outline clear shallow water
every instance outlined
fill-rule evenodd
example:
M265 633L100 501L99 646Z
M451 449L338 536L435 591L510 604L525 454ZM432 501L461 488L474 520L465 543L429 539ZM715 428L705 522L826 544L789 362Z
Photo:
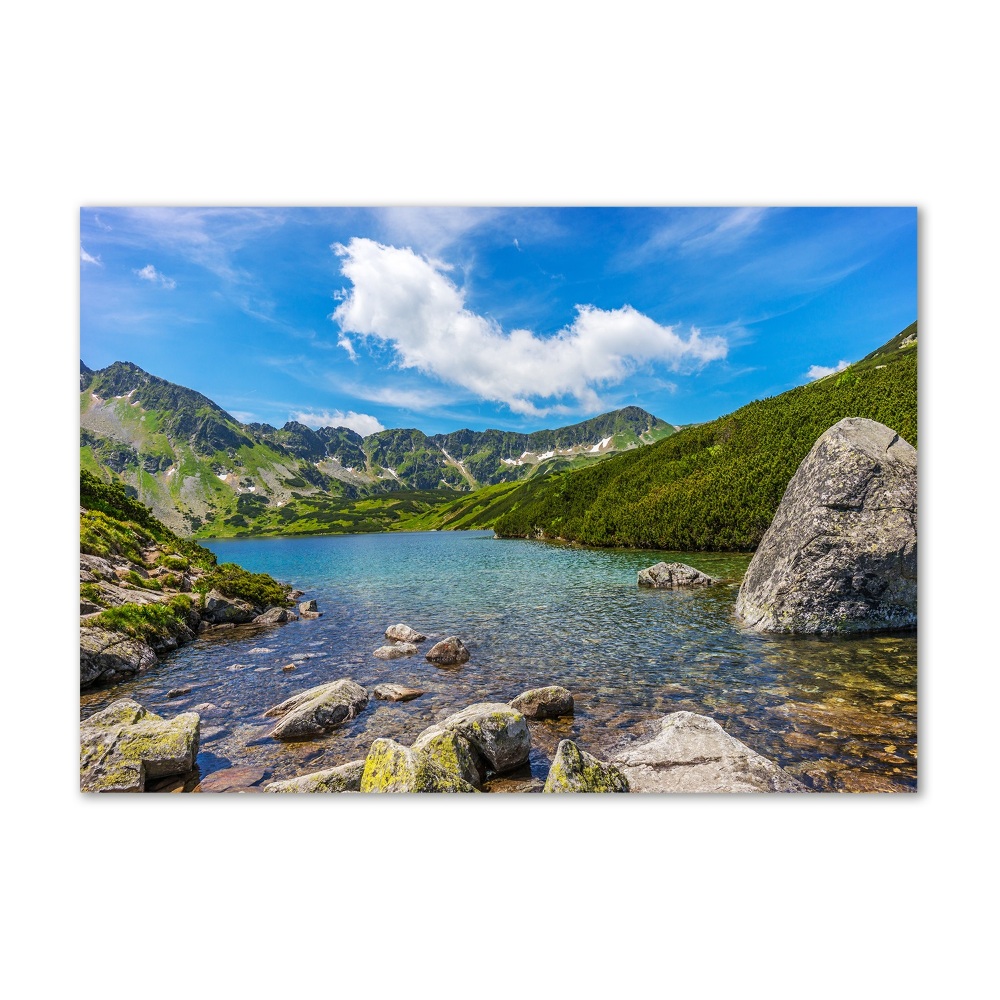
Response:
M751 555L593 550L528 541L494 539L491 532L434 532L214 541L207 544L221 560L292 583L317 601L323 617L266 629L225 630L180 648L147 675L81 696L83 718L119 697L132 697L154 712L170 716L207 701L218 708L202 717L200 775L234 766L262 766L279 779L362 758L374 738L385 735L407 744L426 726L475 701L506 701L531 687L560 683L575 694L575 717L532 723L532 768L493 787L508 790L538 786L560 739L571 738L601 757L656 732L663 714L684 709L710 715L733 735L820 790L913 790L916 786L916 701L917 645L916 632L840 638L765 637L743 630L732 616L738 584ZM372 701L360 717L320 740L287 745L270 739L265 710L297 692L343 676L369 687L390 680L428 692L407 704ZM637 588L637 571L661 559L683 561L729 582L717 587L675 592ZM372 656L389 624L404 622L429 636L413 657L384 661ZM435 667L422 656L434 641L455 633L471 649L471 661L455 670ZM168 700L167 691L191 685L191 693Z

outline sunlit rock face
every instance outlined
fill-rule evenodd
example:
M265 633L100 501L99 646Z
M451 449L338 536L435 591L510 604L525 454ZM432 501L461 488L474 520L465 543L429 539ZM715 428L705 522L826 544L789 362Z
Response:
M737 598L736 613L748 627L761 632L819 633L865 631L914 627L917 621L917 452L912 446L883 424L863 418L845 418L823 434L798 468L744 578Z

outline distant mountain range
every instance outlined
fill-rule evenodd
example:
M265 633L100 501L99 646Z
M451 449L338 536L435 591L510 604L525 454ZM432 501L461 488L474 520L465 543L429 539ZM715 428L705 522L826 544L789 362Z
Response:
M292 420L279 429L263 423L242 424L203 394L157 377L128 362L117 362L96 372L81 362L81 466L106 481L118 481L178 534L229 534L259 519L269 509L309 498L338 497L348 500L406 490L470 491L482 486L516 482L542 473L585 466L607 457L672 435L677 428L633 405L570 426L524 434L489 429L484 431L463 430L430 436L417 429L388 429L363 437L347 427L325 427L315 430Z

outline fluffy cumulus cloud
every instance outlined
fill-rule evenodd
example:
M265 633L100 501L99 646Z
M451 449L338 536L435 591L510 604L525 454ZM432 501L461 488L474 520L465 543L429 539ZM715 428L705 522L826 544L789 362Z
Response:
M153 264L149 264L140 269L135 269L134 272L139 278L161 286L167 289L172 289L176 288L176 281L168 277L157 271Z
M524 328L505 332L495 321L466 309L463 291L445 274L442 264L419 256L411 250L382 245L369 239L353 238L347 246L335 244L333 249L342 259L341 270L352 286L332 315L343 332L389 344L395 350L399 367L414 369L460 387L484 399L505 403L516 413L535 416L572 409L593 410L601 406L598 389L619 384L641 367L658 365L673 371L689 371L726 356L727 344L721 337L702 337L695 328L684 338L673 326L663 326L628 305L609 311L581 304L572 323L552 337L541 337Z
M351 411L331 410L333 411L302 411L290 414L289 419L306 425L314 429L325 427L347 427L364 436L386 429L375 416Z
M831 367L816 365L812 365L809 369L806 377L811 380L815 380L845 370L851 363L845 360L840 360L835 367Z

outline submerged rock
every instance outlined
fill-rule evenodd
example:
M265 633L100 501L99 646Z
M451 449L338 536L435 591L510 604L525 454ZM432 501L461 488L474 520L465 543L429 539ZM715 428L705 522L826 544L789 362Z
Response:
M81 723L81 791L142 792L148 780L189 772L194 768L198 752L200 719L196 713L188 712L167 720L148 711L140 704L130 699L120 699Z
M614 765L601 761L569 740L562 740L559 744L543 789L547 793L583 792L588 793L624 793L630 791L629 782L623 773Z
M405 642L384 645L373 651L373 655L377 658L384 659L393 659L411 655L417 652L416 644Z
M438 765L427 753L400 745L389 739L380 738L374 741L366 758L359 791L367 793L446 792L460 792L475 793L478 789L457 774Z
M756 631L810 633L906 628L917 624L917 451L890 428L869 419L847 417L825 432L802 462L786 489L783 499L748 568L738 595L735 612Z
M465 738L485 759L491 769L498 773L511 770L528 761L531 744L530 734L524 715L504 703L478 703L448 717L439 725L442 729L455 731Z
M713 718L682 710L666 716L662 720L660 733L649 741L630 748L616 756L613 761L626 777L633 792L788 792L809 791L806 787L771 761L761 756L724 731Z
M261 781L265 780L272 772L268 769L256 766L234 766L214 772L203 778L193 790L195 792L210 793L231 793L258 792L262 790L259 786Z
M666 563L662 561L638 572L638 585L662 589L682 589L688 587L699 587L713 585L719 581L689 565L677 562Z
M266 793L331 793L360 791L361 779L365 764L365 760L356 760L346 764L293 778L271 782L263 788Z
M283 740L307 739L327 732L346 721L354 718L367 706L369 699L367 690L350 679L340 679L310 689L292 697L265 712L265 717L278 717L282 719L269 734L272 738Z
M470 652L459 637L451 636L433 645L426 654L426 659L438 665L447 666L465 663L470 659Z
M386 629L385 634L386 639L410 643L419 643L425 641L427 637L421 633L404 624L395 624Z
M572 715L574 711L574 702L572 694L564 687L556 686L549 686L523 692L509 703L510 707L522 713L526 718L533 719L556 718L562 716Z
M412 700L426 693L424 690L412 688L397 684L387 683L376 686L372 693L376 699L394 702L403 702Z

